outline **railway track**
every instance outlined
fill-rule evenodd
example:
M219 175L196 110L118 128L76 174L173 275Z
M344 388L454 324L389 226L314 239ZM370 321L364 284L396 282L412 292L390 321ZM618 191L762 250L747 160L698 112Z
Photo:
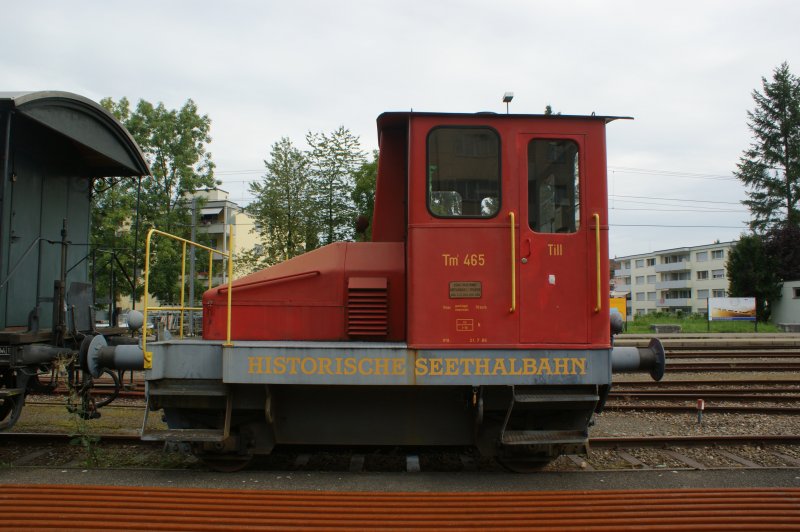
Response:
M740 435L711 435L689 436L638 436L598 437L590 438L590 446L607 448L614 447L655 447L673 445L689 446L727 444L800 444L800 435L785 435L763 434L759 435L744 434ZM0 433L0 441L11 442L32 442L47 443L54 442L59 443L68 442L74 438L73 434L62 433L30 432ZM107 433L94 435L100 440L118 443L140 444L146 447L163 446L163 442L141 441L137 433Z
M621 379L615 380L612 389L616 391L621 389L634 388L638 389L645 388L661 389L670 386L702 386L717 387L721 386L734 387L740 387L743 389L751 389L754 387L759 387L770 388L778 386L793 388L793 391L800 391L800 382L796 379L771 379L759 378L749 379L710 379L688 380L664 380L657 383L643 380L635 381Z
M696 400L702 397L706 402L705 412L709 414L732 412L743 414L800 415L800 383L778 375L771 378L743 379L708 378L700 380L678 379L658 383L626 380L616 381L606 406L606 411L657 411L691 415L696 412ZM760 445L793 447L800 445L799 437L755 435L754 436L613 438L592 438L589 446L601 453L611 453L618 469L622 466L638 469L658 466L657 460L647 466L648 460L635 458L637 448L675 452L673 448L684 447L707 449L737 446L756 447ZM266 468L298 470L332 467L343 471L381 470L383 460L374 460L376 453L331 450L281 451L266 460ZM443 465L447 471L484 470L487 466L467 453L422 450L417 454L389 457L386 461L392 471L436 470ZM719 361L714 358L728 356L732 352L717 349L711 357L699 356L696 351L684 350L679 362L670 362L667 372L683 367L688 371L707 371L708 366L725 371L741 371L743 367L758 367L760 371L773 371L776 366L799 368L800 364L789 364L782 358L789 353L784 349L775 360L740 361L744 356L733 357L736 361ZM129 401L110 405L106 409L143 409L143 382L135 375L124 380L128 389L119 394ZM141 443L136 432L125 434L98 434L104 446L133 446L157 454L161 453L162 445ZM0 434L0 439L13 446L15 441L25 441L35 446L66 445L67 435L54 436L38 433L17 435ZM565 470L603 470L606 466L594 459L572 455L559 460ZM794 467L800 465L792 461L795 454L784 454L786 458L779 458L781 467ZM48 406L47 399L43 396L29 398L29 406ZM746 457L739 460L729 458L738 467L747 462L756 463ZM671 466L694 468L679 460ZM689 463L702 464L702 460L689 456ZM29 456L24 456L24 463L37 463ZM98 387L103 394L104 381L100 379ZM747 354L762 357L763 352ZM82 464L74 459L66 463ZM696 357L706 360L692 361Z
M727 405L709 404L714 401L800 403L800 396L796 395L785 396L775 395L719 394L700 390L684 393L612 392L604 408L607 411L639 411L678 412L696 412L696 399L702 399L707 403L704 407L704 412L764 414L795 415L800 414L800 407L767 405L750 406L738 405ZM113 404L105 406L102 411L121 409L143 410L145 406L144 401L139 404ZM28 401L27 406L61 406L51 401ZM691 403L682 405L671 404L667 405L642 402L642 401L665 401ZM143 395L126 395L125 398L144 399ZM639 402L628 402L637 398Z
M130 530L185 530L206 531L226 529L269 530L339 530L370 529L393 530L510 530L531 528L568 530L728 530L745 528L771 530L794 527L800 522L800 489L615 490L611 491L410 493L229 490L96 486L2 485L3 526L20 529L32 527L62 529L78 523L83 527L97 529L118 529L121 525Z
M702 399L704 412L792 415L800 414L800 388L782 386L749 388L725 386L712 388L701 388L686 380L683 387L668 388L658 385L639 388L621 389L615 387L609 395L605 408L611 411L629 411L696 412L698 408L698 401ZM756 405L743 405L738 403L763 403Z
M116 398L139 399L144 399L145 395L143 389L139 390L121 390L117 393ZM111 391L101 388L94 388L89 391L92 396L100 397L109 395ZM66 388L57 388L47 395L54 395L63 397L68 396L71 394L70 390Z
M609 399L629 399L636 398L658 400L678 400L704 398L732 401L769 401L792 402L800 401L800 395L795 394L796 389L761 389L763 393L751 392L742 392L741 390L729 389L712 390L706 389L652 389L610 392Z
M701 358L705 359L724 358L775 359L776 358L780 359L789 358L800 359L800 350L749 350L745 351L723 350L696 350L674 351L666 350L666 355L668 359L696 359Z
M800 442L800 435L744 435L719 436L702 435L690 436L640 436L594 437L588 442L592 452L588 456L572 455L563 456L544 469L553 471L601 471L627 469L638 470L666 468L677 469L762 469L766 467L800 468L800 452L795 451ZM382 448L313 448L295 446L277 448L271 455L258 458L250 467L255 470L278 471L336 471L352 473L367 472L499 472L505 469L502 464L476 456L471 449L457 448L386 449ZM85 457L75 455L72 435L61 433L11 433L0 436L6 448L17 446L22 452L8 465L12 467L35 467L86 468ZM115 434L98 435L98 448L111 457L116 453L163 456L164 443L142 442L135 433ZM525 464L512 464L512 471L536 471L539 467L527 469ZM204 469L202 464L195 462L178 466ZM136 470L155 466L139 464L131 467ZM62 461L52 459L62 453L67 453ZM114 469L130 467L116 463Z
M800 444L800 435L759 435L744 434L740 435L712 435L690 436L643 436L597 437L590 438L590 445L606 447L621 446L631 447L636 446L644 446L649 447L675 444L686 445L739 444L758 444L762 443L783 444ZM58 442L67 442L75 437L75 435L61 432L7 432L0 434L0 441L11 442L17 441ZM92 434L100 440L121 443L140 443L145 446L162 446L163 442L141 441L137 432L130 431L126 433L117 432Z
M800 362L758 362L754 361L740 362L671 362L667 357L666 373L679 372L690 372L694 373L713 372L796 372L800 371Z
M719 405L711 405L705 404L703 412L708 413L732 413L755 414L786 415L796 415L800 414L800 408L796 407L768 406ZM696 406L690 405L657 405L645 403L640 403L618 404L610 403L606 405L605 409L609 411L648 411L678 413L694 413L698 410Z

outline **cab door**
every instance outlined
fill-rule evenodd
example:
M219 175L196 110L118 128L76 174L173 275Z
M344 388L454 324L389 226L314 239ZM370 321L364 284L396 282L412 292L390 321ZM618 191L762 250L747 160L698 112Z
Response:
M522 134L518 140L520 163L520 209L518 249L520 340L524 344L583 344L587 342L590 316L593 311L588 293L590 257L589 222L581 200L587 196L587 180L583 178L585 163L585 135Z
M408 344L417 348L479 349L517 346L519 314L510 312L512 280L508 212L516 209L517 184L511 178L510 164L503 165L504 130L487 125L483 116L447 117L444 124L441 117L421 116L413 121L411 135L409 224L407 253L408 275Z

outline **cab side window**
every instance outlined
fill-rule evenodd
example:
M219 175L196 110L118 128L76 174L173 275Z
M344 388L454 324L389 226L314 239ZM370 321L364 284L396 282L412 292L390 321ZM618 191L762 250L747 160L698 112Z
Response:
M580 175L578 146L576 142L569 140L551 140L535 139L528 144L528 200L529 226L534 231L542 233L573 233L578 230L580 219Z
M434 216L446 218L490 218L495 216L500 208L500 142L498 134L489 128L440 127L434 129L429 133L427 141L428 197L428 209Z

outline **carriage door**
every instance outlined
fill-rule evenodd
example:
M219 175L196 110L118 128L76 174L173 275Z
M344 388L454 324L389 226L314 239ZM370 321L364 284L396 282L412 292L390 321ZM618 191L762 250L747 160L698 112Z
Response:
M588 220L581 208L586 185L582 172L584 167L583 136L549 135L545 136L523 135L520 139L521 175L518 266L519 270L520 324L520 339L522 343L550 344L579 344L587 342L589 317L591 312L588 291L589 242L587 238Z

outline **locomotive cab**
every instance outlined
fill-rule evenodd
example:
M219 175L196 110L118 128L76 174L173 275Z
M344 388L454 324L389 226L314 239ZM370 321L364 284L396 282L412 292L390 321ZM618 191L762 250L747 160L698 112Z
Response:
M232 282L228 320L228 287L216 287L203 294L203 339L152 343L152 366L147 373L151 409L164 408L171 429L147 437L192 442L199 453L212 460L269 452L275 444L398 445L477 445L483 453L517 459L543 460L585 448L591 416L600 409L611 383L612 357L608 301L608 245L605 126L614 117L419 113L385 113L378 118L380 155L371 242L332 244Z
M570 349L609 348L608 309L597 294L605 295L608 276L604 135L605 118L538 117L482 115L425 115L410 121L408 261L409 301L409 344L423 348L476 349Z
M546 116L388 113L379 117L380 154L372 242L333 244L233 282L233 340L403 341L415 349L538 349L609 348L608 280L604 125L611 118ZM204 295L204 339L225 339L227 287L218 287Z

